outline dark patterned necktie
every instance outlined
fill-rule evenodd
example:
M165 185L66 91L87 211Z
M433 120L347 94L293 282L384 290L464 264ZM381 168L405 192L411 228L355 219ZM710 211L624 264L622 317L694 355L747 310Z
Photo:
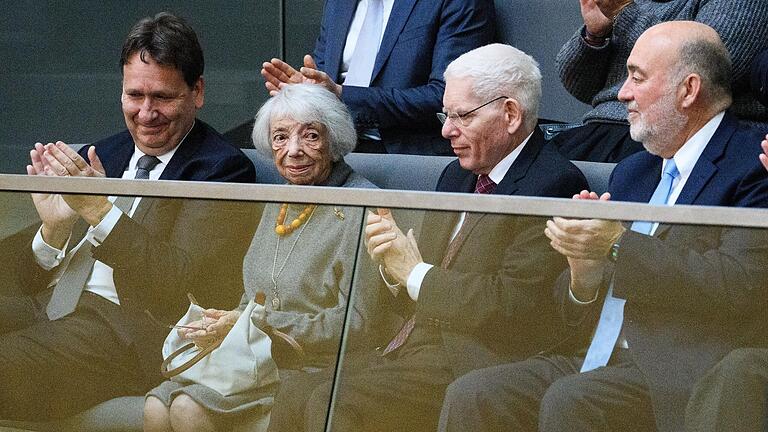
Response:
M465 216L463 223L455 237L451 240L441 263L441 268L448 269L468 235L484 214L472 213L467 212ZM382 355L386 355L403 345L411 333L415 325L415 315L413 315L403 326L396 336L389 343L382 353ZM475 193L482 194L489 194L493 192L497 185L486 175L479 175L477 181L475 188Z
M495 189L497 185L489 176L485 175L479 175L476 184L475 189L475 193L482 194L491 194Z
M483 214L479 213L473 213L467 212L461 227L454 238L450 242L442 260L441 267L445 269L449 268L451 263L457 254L461 246L464 242L467 236L472 230ZM491 194L495 189L497 185L486 175L479 175L475 187L475 193L480 194Z

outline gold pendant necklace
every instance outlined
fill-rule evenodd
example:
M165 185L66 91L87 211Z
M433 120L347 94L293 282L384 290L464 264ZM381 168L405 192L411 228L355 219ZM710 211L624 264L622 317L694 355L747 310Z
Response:
M279 253L281 238L286 234L281 234L276 230L278 236L271 274L272 288L272 298L271 302L273 310L278 311L281 307L281 302L278 291L277 282L285 267L291 255L314 212L316 205L308 205L301 214L306 214L301 223L296 226L302 226L299 232L276 274L277 261ZM287 211L288 205L283 203L280 212L282 219L278 216L278 227L280 227Z

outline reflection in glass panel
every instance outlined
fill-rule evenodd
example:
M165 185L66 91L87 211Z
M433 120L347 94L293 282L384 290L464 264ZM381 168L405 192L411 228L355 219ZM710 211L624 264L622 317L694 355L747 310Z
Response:
M154 413L186 392L206 408L218 430L286 430L438 430L529 429L544 421L569 431L588 410L572 408L574 393L610 391L613 403L605 419L613 430L634 430L660 422L682 423L689 395L695 397L687 412L693 425L708 420L699 408L729 391L721 374L745 372L744 359L766 356L763 349L730 352L741 347L764 346L768 241L766 230L715 226L651 224L652 236L635 231L632 225L584 219L566 229L555 218L342 206L144 198L104 236L76 222L62 255L32 248L40 223L28 194L0 192L0 296L0 418L41 420L48 414L71 430L82 430L83 420L140 431L145 392L153 388L147 413ZM194 367L165 382L159 373L164 341L170 334L216 348ZM78 250L88 243L96 263L86 272L76 309L51 322L49 302L77 264ZM595 347L608 298L618 299L622 322L601 354ZM574 225L595 223L622 236L586 236L590 247L578 248L579 239L567 240L563 232L578 233ZM70 415L111 399L110 415L98 406L79 418ZM226 367L216 369L214 358L226 358ZM191 306L187 292L204 309L205 313ZM581 373L587 359L598 366ZM236 355L226 346L243 348ZM229 335L218 347L219 335Z
M458 214L429 212L424 217L418 248L425 262L433 265L418 283L418 295L403 283L393 294L376 274L369 285L357 279L354 304L381 319L362 342L347 339L336 378L330 430L535 430L541 422L562 431L592 419L578 396L588 394L606 415L598 419L612 430L655 430L657 422L682 425L687 402L696 383L732 349L763 343L765 333L766 280L768 269L768 234L765 230L729 227L652 224L654 236L631 229L633 224L593 220L560 220L545 233L548 218L467 214L456 233ZM621 237L577 236L576 225L599 231L619 230ZM305 419L313 431L325 414L310 401ZM712 385L695 387L699 400L720 398L722 390ZM604 343L601 327L616 330ZM396 271L388 273L390 286L400 281ZM616 304L624 314L611 323ZM551 234L569 224L569 233ZM667 400L655 407L650 400ZM376 340L375 350L365 345ZM399 265L393 255L390 265Z
M556 278L565 267L566 260L551 248L544 234L546 218L472 213L427 212L418 220L402 210L393 210L391 219L399 226L398 239L414 225L421 225L416 245L396 241L376 260L385 265L386 284L377 272L368 281L356 280L355 307L366 312L371 323L369 336L359 341L346 340L333 403L332 430L436 430L445 389L454 379L472 370L525 358L551 346L562 337L563 326L557 323L551 289ZM416 254L432 267L419 264L411 272ZM308 417L308 430L317 430L314 421ZM377 239L370 237L368 249Z
M78 220L72 225L70 238L54 248L44 242L56 238L43 230L35 241L41 222L12 216L35 214L29 195L2 193L2 217L0 251L4 255L0 299L0 358L5 366L0 369L0 419L33 421L64 418L119 396L139 396L112 403L134 420L144 407L144 394L152 388L147 408L154 414L184 393L206 408L218 430L229 430L232 425L265 427L279 379L334 367L344 324L363 217L362 207L294 204L289 205L185 199L142 198L127 210L132 216L121 215L105 236ZM164 382L159 372L162 358L192 341L199 351L211 346L217 347L197 364ZM165 371L178 368L196 352L192 349L164 366ZM119 423L96 408L86 418ZM74 294L73 310L59 312L59 305L68 303ZM351 317L350 328L361 328L361 317ZM59 421L69 426L83 420L71 418ZM208 383L230 379L229 385L200 385ZM68 233L70 221L55 225ZM142 424L120 425L140 430ZM73 292L67 287L80 284Z

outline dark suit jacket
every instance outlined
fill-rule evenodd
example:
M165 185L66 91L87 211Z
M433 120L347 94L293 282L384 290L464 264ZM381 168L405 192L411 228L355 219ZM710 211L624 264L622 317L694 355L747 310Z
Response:
M768 237L763 230L710 226L703 227L661 224L652 237L627 230L621 239L617 263L604 277L603 296L612 275L614 279L614 296L626 299L624 329L634 361L647 378L656 415L660 431L682 431L683 414L693 383L733 348L751 344L758 328L762 327L767 294L765 283L768 278ZM757 158L761 137L757 132L739 128L735 116L728 113L697 162L675 204L746 207L768 207L768 178ZM625 159L614 170L609 188L614 201L648 202L660 179L662 159L645 152L640 152ZM567 299L568 271L559 283L568 320L573 323L591 313L583 325L587 341L602 308L602 300L586 308L575 308Z
M226 202L183 199L143 198L132 217L122 216L110 234L100 246L93 248L93 257L113 268L113 276L120 303L120 313L116 315L113 307L99 311L105 319L114 325L116 334L135 349L150 384L158 381L162 342L169 330L151 321L145 311L149 311L163 323L175 323L187 307L186 292L194 292L201 304L229 306L237 301L243 287L220 287L218 279L240 280L243 251L235 250L239 236L251 238L254 224L245 207ZM242 152L223 140L216 131L198 119L196 124L164 170L160 178L170 180L250 182L255 182L255 173L252 163ZM134 151L134 144L128 130L93 144L106 172L107 177L121 178ZM45 291L52 274L36 266L29 243L23 249L21 283L29 295ZM85 145L80 152L87 159Z
M358 129L379 128L387 153L433 154L452 155L449 143L440 136L440 125L434 113L441 111L444 88L443 72L448 64L460 55L472 49L492 42L494 34L494 13L493 2L489 0L398 0L393 7L376 60L370 87L343 86L342 99L349 106ZM326 72L335 82L340 82L340 68L347 35L358 0L327 0L324 8L320 35L317 41L314 56L318 68Z
M440 332L456 378L471 370L524 358L549 346L557 335L553 321L556 315L551 289L555 278L566 265L565 259L553 250L544 234L545 218L486 214L477 219L447 271L440 266L457 220L457 214L430 212L425 218L419 244L424 260L434 266L425 276L415 308L416 326L432 327ZM498 195L517 195L555 197L569 197L587 187L587 182L579 170L544 141L541 131L537 129L494 192ZM446 192L473 192L477 176L461 168L457 160L445 167L436 190Z

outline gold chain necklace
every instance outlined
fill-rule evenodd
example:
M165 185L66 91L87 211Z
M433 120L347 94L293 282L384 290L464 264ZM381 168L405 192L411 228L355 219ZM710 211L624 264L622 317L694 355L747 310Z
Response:
M281 226L287 212L288 204L282 204L280 211L282 218L278 215L278 226L275 228L278 236L271 274L272 288L272 298L271 302L273 310L278 311L281 307L281 303L277 286L277 281L282 273L291 255L314 212L316 205L308 205L300 215L306 215L296 227L302 226L299 232L276 274L277 261L279 253L281 238L286 234L280 234L276 229ZM293 231L295 227L290 230ZM298 218L293 221L298 220Z

